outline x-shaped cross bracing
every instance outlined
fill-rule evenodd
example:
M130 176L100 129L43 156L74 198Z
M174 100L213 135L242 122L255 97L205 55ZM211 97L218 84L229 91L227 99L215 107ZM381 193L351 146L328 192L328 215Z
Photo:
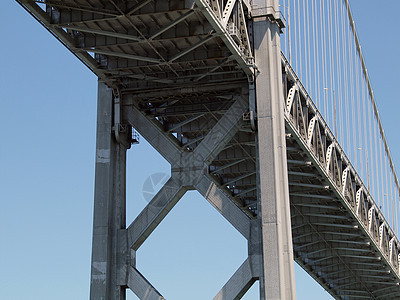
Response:
M258 269L259 262L255 261L258 257L258 245L257 220L253 220L241 209L235 204L228 194L222 190L220 186L215 183L208 174L208 166L239 130L243 114L248 108L248 100L241 96L237 96L231 107L216 124L197 147L191 152L185 151L179 146L174 136L167 133L157 124L158 120L152 120L146 116L137 108L132 106L127 109L126 116L127 121L171 164L171 177L127 229L127 247L135 251L140 247L152 232L187 191L195 189L217 209L249 242L250 255L221 290L214 299L236 299L242 296L259 276ZM136 269L133 262L129 265L126 285L141 299L164 299L161 295Z

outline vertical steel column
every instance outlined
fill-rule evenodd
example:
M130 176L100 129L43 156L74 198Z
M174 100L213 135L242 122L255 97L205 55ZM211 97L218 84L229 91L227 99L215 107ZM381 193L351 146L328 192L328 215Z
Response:
M254 20L253 26L254 34L254 52L258 73L255 80L256 88L257 122L257 168L258 202L258 232L261 244L258 248L260 252L260 299L295 299L294 269L288 181L284 117L284 105L282 79L282 71L280 51L280 29L278 24L279 12L278 0L254 0L252 13Z
M126 268L127 249L126 244L126 178L126 154L127 146L116 142L113 131L113 99L112 90L103 83L99 81L98 88L97 136L96 148L95 192L94 199L94 216L92 250L91 280L90 295L90 300L125 300L124 280Z

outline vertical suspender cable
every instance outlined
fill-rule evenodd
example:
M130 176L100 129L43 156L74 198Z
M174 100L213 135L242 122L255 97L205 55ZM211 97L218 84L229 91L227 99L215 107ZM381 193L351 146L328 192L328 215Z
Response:
M362 100L361 96L362 97L360 89L360 71L359 64L357 58L357 54L356 49L354 44L353 47L354 66L356 74L356 84L357 106L357 136L358 140L357 145L358 143L357 151L359 147L364 148L362 140L362 133L363 131L361 123L361 117L363 113L363 109L361 105ZM363 150L362 152L358 153L359 157L359 164L361 168L361 173L363 173ZM363 178L365 176L362 174ZM366 128L364 128L365 132Z
M349 47L349 54L351 65L350 63L350 68L351 84L349 88L350 88L351 94L350 98L351 108L351 118L353 131L351 132L352 138L352 144L353 158L356 162L358 165L357 146L356 139L357 135L356 116L356 91L357 83L355 74L354 61L355 61L354 57L354 53L351 41L351 35L350 30L351 32L350 26L347 27L347 32Z
M299 31L299 38L298 42L299 48L299 54L300 74L299 76L302 81L304 80L303 74L302 63L303 58L301 48L302 50L302 41L304 40L301 35L302 32L305 32L301 30L300 13L300 2L298 2L297 11L297 20L298 22L297 27Z
M358 162L357 155L356 138L357 134L356 119L355 113L356 109L355 88L357 83L356 83L354 71L354 59L353 55L351 39L350 34L350 26L346 26L347 30L346 31L347 35L349 56L350 66L350 79L352 80L349 80L350 84L349 87L350 91L350 95L351 119L352 128L351 133L349 133L351 139L351 144L353 155L353 159L356 163L357 166Z
M320 111L322 111L322 107L321 100L319 96L319 75L318 77L319 71L317 67L318 50L317 35L317 28L315 12L315 0L311 0L312 21L312 32L313 48L313 52L314 62L313 60L314 68L314 85L313 83L314 89L314 96L317 100L318 106Z
M345 105L344 107L346 112L345 113L346 120L345 125L347 150L352 162L353 160L353 154L351 142L350 137L350 113L351 109L350 88L350 81L352 80L351 75L351 69L349 57L349 45L347 37L347 28L346 24L347 24L346 20L344 17L344 7L341 3L341 9L342 27L344 47L343 46L344 60L344 70L345 74L344 78L345 90Z
M399 218L399 212L400 208L398 195L398 191L394 185L393 190L394 205L395 209L394 210L395 214L394 219L395 217L395 226L397 230L397 237L399 233L400 233L398 220Z
M375 152L375 161L374 159L375 165L375 173L376 175L374 180L374 184L376 184L377 190L378 202L381 204L381 197L380 199L381 194L380 192L379 175L378 156L378 144L377 135L376 124L374 121L374 143L375 149L374 154Z
M352 154L350 142L349 127L350 129L349 118L349 111L350 109L348 93L349 93L348 80L349 80L348 76L348 72L349 68L348 69L347 47L348 47L346 38L346 31L343 5L340 5L341 30L342 50L342 55L343 53L342 60L343 64L341 70L343 70L343 88L344 96L343 103L344 101L343 107L343 111L345 122L343 122L344 130L346 137L345 136L346 141L345 146L346 152L349 153L350 158L352 159Z
M338 3L338 10L339 18L338 16L340 32L339 39L341 43L340 47L341 53L341 64L340 73L342 77L342 113L341 113L343 117L342 121L343 137L343 146L344 150L348 153L347 132L347 115L348 111L346 105L347 107L347 75L346 52L346 41L344 37L343 14L341 4L341 0ZM350 157L351 159L351 154Z
M336 56L336 71L335 69L336 74L338 89L337 96L338 114L339 120L338 124L339 130L338 137L339 141L343 146L342 139L342 123L341 118L342 120L341 105L342 98L341 81L341 75L339 71L340 70L342 66L340 65L341 53L339 44L340 38L340 34L338 16L338 4L337 0L335 0L335 20L336 44L335 48Z
M400 200L399 202L400 193L398 189L396 189L396 193L394 193L395 197L394 201L395 205L396 207L397 205L396 214L396 223L397 233L399 233L399 222L400 206Z
M288 50L288 37L287 37L289 33L288 30L290 29L286 28L285 34L284 36L285 42L284 40L285 54L286 56L289 52L290 54L290 50ZM283 0L283 15L284 15L286 20L289 21L287 17L286 2L286 0ZM290 55L289 56L290 58Z
M307 23L307 53L308 59L307 57L308 63L308 89L310 92L311 97L315 97L314 96L312 92L312 86L313 86L311 78L312 78L311 53L312 48L311 47L311 39L312 39L310 31L311 31L311 27L310 22L311 21L309 3L312 0L307 0L306 3Z
M336 37L337 39L336 43L337 61L337 69L336 69L338 80L338 106L339 108L338 113L340 122L338 122L339 126L339 130L340 134L339 135L341 143L343 146L345 141L343 131L343 92L342 75L341 70L343 69L342 60L342 54L340 50L342 47L341 43L340 45L341 37L339 8L339 4L337 0L335 0L335 8L336 26L335 26L337 34Z
M394 221L393 221L397 237L399 233L398 218L398 211L400 207L399 203L397 200L398 191L394 185L393 187L393 193L394 211ZM394 177L395 176L392 172L392 176ZM394 179L393 182L394 184Z
M305 49L306 59L306 83L307 89L310 93L311 96L311 92L310 88L311 84L309 79L310 73L310 59L309 61L310 53L310 45L309 26L309 19L308 4L309 0L305 0L304 12L306 36L306 45Z
M395 222L395 218L396 214L394 202L393 184L394 180L393 175L394 174L390 173L391 176L389 184L390 184L391 202L391 210L392 224L391 222L394 231L396 234L397 237L397 227Z
M327 66L326 57L326 37L325 32L326 34L325 28L326 30L325 22L326 24L325 15L325 1L321 1L323 5L320 5L320 22L322 26L320 31L320 35L322 43L322 76L323 86L321 87L323 92L323 96L324 104L325 111L324 116L328 124L330 124L329 119L328 108L327 103L327 99L326 95L325 88L327 88L326 75L326 64Z
M365 160L362 162L365 163L366 176L368 177L363 180L367 179L368 181L369 174L366 173L369 172L369 171L366 164L367 164L368 156L367 157L368 151L367 153L368 145L368 137L367 133L370 132L367 128L367 111L366 102L367 102L365 90L365 85L362 80L360 82L362 90L362 101L363 111L363 129L362 131L364 134L362 149L363 154L365 154Z
M305 77L303 80L304 83L307 87L308 89L307 80L308 76L307 69L307 36L306 17L306 6L304 2L303 3L303 27L305 28L302 28L303 36L303 45L302 45L304 48L304 72Z
M363 153L365 154L365 158L363 161L366 167L368 157L366 152L368 148L368 133L371 132L367 130L367 109L366 105L367 103L365 87L364 81L361 77L360 79L360 83L362 94L362 100L361 98L363 109L363 116L362 120L363 124L363 131L362 129L363 135ZM369 176L367 173L368 171L366 168L366 175Z
M368 157L370 167L369 172L370 180L372 181L374 178L375 177L371 175L376 173L371 171L374 169L373 168L373 160L372 160L374 152L372 140L373 140L373 127L372 129L373 116L372 114L370 105L367 105L368 112L369 134L368 141L369 139L369 149L368 153L369 159ZM375 195L375 186L376 185L372 184L371 189L372 195ZM367 97L368 99L368 94Z
M297 27L298 29L297 22L297 14L296 10L297 4L296 6L297 0L294 0L293 3L293 12L292 17L293 15L294 33L294 54L296 58L295 61L296 66L296 70L299 71L299 57L297 53Z
M308 71L309 69L308 78L308 88L310 92L310 96L315 98L315 97L312 93L312 85L313 87L312 80L312 69L311 52L312 48L311 47L311 38L312 40L311 33L311 26L310 21L312 22L310 11L309 4L311 0L307 0L306 2L306 6L307 10L306 9L307 15L307 26L308 46L307 50L308 58Z
M384 168L385 175L385 179L386 197L386 210L385 208L386 213L386 217L389 221L390 217L390 203L388 186L387 167L387 162L386 155L384 155L385 169Z
M336 80L335 80L337 87L336 92L337 101L336 101L338 108L338 114L340 118L341 116L341 108L340 110L341 104L341 86L339 72L338 73L339 67L339 61L340 53L338 43L339 43L339 39L338 35L339 35L338 25L337 4L337 0L334 0L334 15L335 21L334 19L335 37L335 42L334 53L336 53L336 60L334 66L334 71ZM337 122L339 123L339 129L338 136L336 137L340 144L341 140L341 122ZM336 117L335 115L335 121L334 121L336 124Z
M362 53L361 48L355 26L350 9L349 0L344 0L347 10L348 16L352 30L353 35L355 42L357 46L357 50L359 54L360 60L362 67L364 77L367 84L368 90L376 119L379 127L380 134L382 138L385 150L389 161L390 167L393 173L397 191L400 195L400 187L399 183L394 166L386 140L381 122L373 93L372 87L369 79L366 66L363 57Z
M330 97L329 97L331 105L330 106L332 123L331 124L332 128L336 128L335 121L336 123L335 117L336 117L334 113L335 111L335 103L336 103L333 97L335 89L337 93L337 90L334 84L334 77L333 50L334 46L332 25L333 19L332 14L333 16L333 11L331 7L332 1L328 1L328 24L329 46L329 60L330 82L330 86L329 93ZM337 135L335 138L338 139ZM335 134L336 136L336 131Z
M347 87L346 89L347 82L347 75L346 54L346 44L344 36L344 30L342 14L341 1L338 1L338 19L340 31L339 36L340 49L342 50L341 55L340 67L341 81L341 95L342 93L341 101L342 129L343 145L344 150L347 152L348 147L347 140L347 128L346 124L347 120L346 116L347 112L346 106L347 104Z
M381 137L379 137L379 155L380 173L380 179L379 184L381 185L380 189L381 189L382 200L383 202L383 206L385 206L385 201L384 184L384 180L383 167L382 150L382 144ZM386 208L384 207L383 207L384 209Z

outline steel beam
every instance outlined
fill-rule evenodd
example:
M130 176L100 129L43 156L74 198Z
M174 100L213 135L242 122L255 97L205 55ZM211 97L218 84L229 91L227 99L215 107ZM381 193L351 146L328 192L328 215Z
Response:
M184 188L175 183L171 177L139 215L128 228L128 245L135 250L139 248L147 238L168 213L175 205L185 193L187 189Z
M253 276L252 271L250 260L246 259L245 261L228 281L224 286L212 300L234 300L241 299L242 297L252 285L256 280Z
M137 270L133 267L130 267L128 275L127 286L140 298L138 299L153 300L165 300L165 298L151 285L149 281L145 279L143 275Z
M247 239L251 238L250 237L250 218L236 205L232 201L226 193L225 193L210 179L207 176L203 175L198 182L195 187L204 198L209 201L211 205L212 205Z
M126 114L124 116L127 120L164 158L171 164L175 162L176 158L180 155L181 151L178 149L179 145L175 138L171 135L166 135L160 127L149 118L143 115L136 107L132 106L126 110Z
M247 103L244 97L240 96L235 98L235 101L229 109L224 115L212 129L202 142L195 150L195 155L205 160L208 164L212 162L215 158L232 138L240 128L240 122L241 122L243 113L247 110Z
M78 26L70 25L54 25L54 27L59 27L71 30L75 30L76 31L89 33L107 36L124 39L136 41L140 41L144 39L143 38L123 33L120 33L103 30L98 29L86 28Z

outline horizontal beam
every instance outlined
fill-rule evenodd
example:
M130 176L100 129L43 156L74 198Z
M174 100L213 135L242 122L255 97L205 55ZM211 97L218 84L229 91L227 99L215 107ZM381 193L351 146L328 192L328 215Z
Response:
M171 63L183 56L194 50L214 38L214 37L215 36L211 35L207 37L202 39L184 50L175 55L169 59L169 63Z
M101 8L90 6L81 5L75 4L69 4L64 1L47 0L44 0L40 1L35 1L38 3L49 5L60 8L67 8L65 9L80 11L106 15L110 16L114 16L116 17L120 16L120 13L116 11ZM21 0L21 2L27 2L30 0ZM34 1L29 1L32 2Z
M86 49L87 52L91 52L108 56L110 56L128 59L132 60L141 61L159 64L163 62L161 59L159 59L148 57L134 55L120 52L115 52L111 51L101 50L93 48L94 49Z
M153 34L149 39L150 40L152 40L163 33L171 28L184 20L192 15L197 11L193 9L194 10L190 10L176 19L171 22L167 25L163 27Z
M54 25L54 27L63 28L76 31L90 33L100 35L107 36L124 39L136 41L140 41L143 40L142 38L135 36L127 34L102 30L82 27L70 25Z

